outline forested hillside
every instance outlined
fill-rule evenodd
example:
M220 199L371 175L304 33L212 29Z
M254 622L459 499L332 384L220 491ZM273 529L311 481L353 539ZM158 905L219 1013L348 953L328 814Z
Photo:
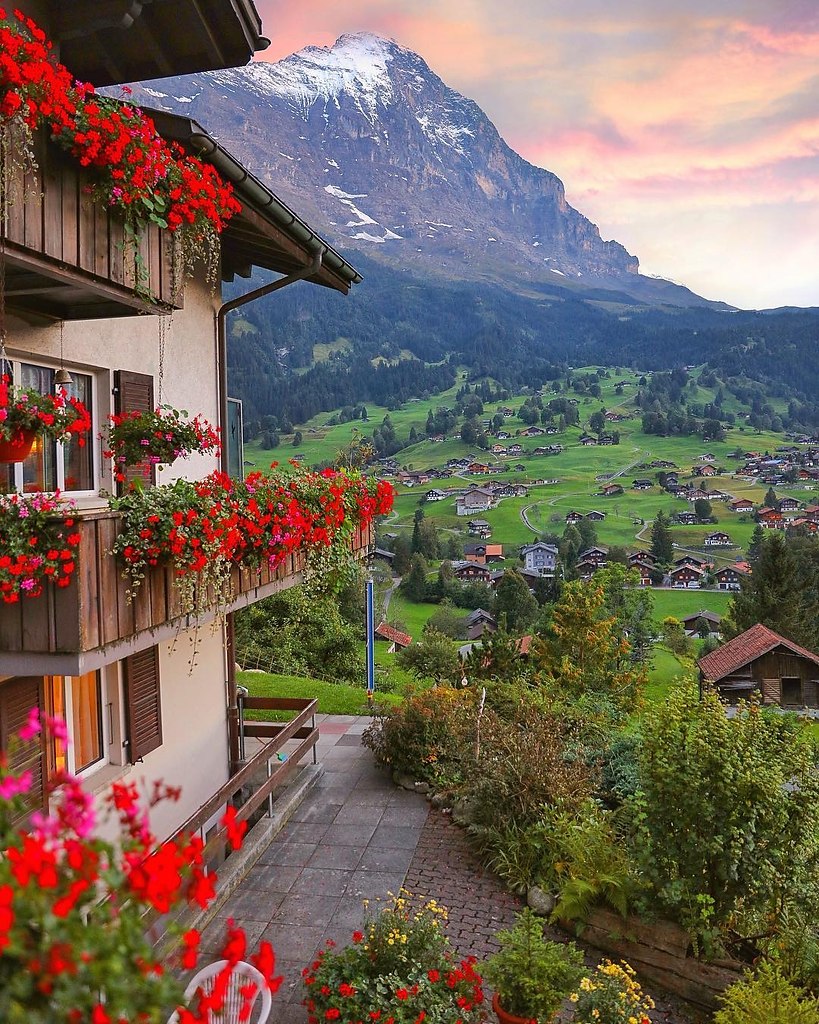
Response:
M423 280L358 256L356 262L366 279L345 298L301 283L244 308L231 319L230 354L231 392L245 401L245 418L251 433L263 415L274 416L281 423L302 423L317 413L364 401L389 406L451 387L456 365L466 366L474 379L487 375L511 390L556 378L567 366L592 365L629 366L648 370L706 363L730 387L753 397L759 382L759 405L767 398L788 398L787 428L809 430L819 425L819 311L764 312L662 309L636 305L630 299L612 308L612 292L601 292L599 303L585 291L581 299L567 289L528 284L525 293L466 281Z

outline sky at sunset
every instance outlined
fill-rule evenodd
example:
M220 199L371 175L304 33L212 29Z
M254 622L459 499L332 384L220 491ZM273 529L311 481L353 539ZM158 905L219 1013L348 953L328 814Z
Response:
M641 259L641 272L671 277L704 295L754 309L785 304L819 305L819 0L578 0L562 4L547 0L360 0L256 1L272 45L261 59L276 60L307 45L331 45L341 33L365 30L384 35L419 53L446 83L479 103L511 146L531 162L557 173L564 180L568 201L598 224L604 238L615 238Z

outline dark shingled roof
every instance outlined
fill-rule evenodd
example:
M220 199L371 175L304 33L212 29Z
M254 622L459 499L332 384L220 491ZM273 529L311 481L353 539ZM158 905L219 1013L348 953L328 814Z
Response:
M782 646L792 653L805 658L819 666L819 656L793 643L761 624L757 624L699 660L699 666L704 678L712 682L717 682L777 647Z

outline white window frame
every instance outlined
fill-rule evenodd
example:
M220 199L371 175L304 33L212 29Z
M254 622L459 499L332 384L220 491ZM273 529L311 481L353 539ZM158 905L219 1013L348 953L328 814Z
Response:
M92 426L84 441L91 451L92 461L92 485L89 489L75 490L67 490L64 485L65 481L65 461L63 457L64 443L58 441L55 465L57 490L66 496L76 499L97 496L101 485L100 446L96 442L96 437L99 432L98 398L100 391L100 374L89 368L78 369L75 371L91 379L91 399L88 409L91 416ZM52 363L28 357L13 357L7 356L3 366L3 372L11 371L12 382L17 386L22 379L22 366L26 365L55 370L59 368ZM24 493L23 462L13 464L13 490L20 494Z

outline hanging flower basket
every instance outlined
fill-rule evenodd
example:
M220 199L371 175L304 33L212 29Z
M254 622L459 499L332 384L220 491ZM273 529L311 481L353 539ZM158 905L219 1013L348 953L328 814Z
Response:
M13 386L7 374L0 378L0 462L20 462L28 456L37 433L54 440L67 441L76 436L80 447L85 444L84 434L91 428L91 416L83 404L62 389L55 395L41 393L33 389Z
M198 415L189 420L187 411L174 409L169 406L161 406L152 412L132 412L111 416L105 456L114 460L116 479L122 480L124 469L142 464L154 465L161 464L169 465L194 453L207 454L211 452L218 455L221 449L220 430Z
M0 463L4 464L20 462L26 459L30 453L37 435L35 430L22 430L11 440L0 439Z

